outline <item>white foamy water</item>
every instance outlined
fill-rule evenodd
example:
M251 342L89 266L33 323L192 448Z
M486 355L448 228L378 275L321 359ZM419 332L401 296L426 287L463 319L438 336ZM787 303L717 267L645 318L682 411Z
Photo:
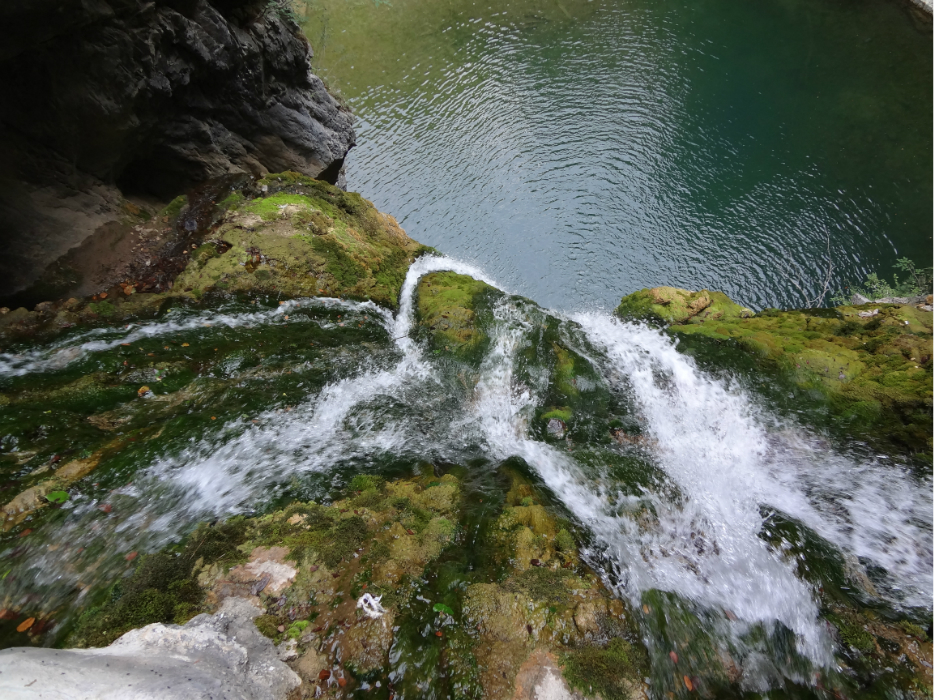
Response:
M289 477L332 471L338 464L363 461L386 454L401 455L409 452L416 458L433 446L412 423L387 415L386 404L419 405L424 399L426 384L437 384L438 377L410 336L414 320L414 291L419 279L427 273L450 270L489 281L475 267L446 258L425 255L410 267L403 288L402 304L396 316L370 302L352 302L326 298L294 300L271 310L233 314L201 312L185 320L155 322L131 332L151 336L201 327L209 318L213 326L239 327L274 322L298 306L331 305L350 311L373 312L393 338L401 356L391 370L361 367L358 375L331 383L290 411L270 411L230 427L233 437L202 440L176 454L159 457L135 476L131 488L118 491L117 498L125 501L106 524L97 523L87 532L81 518L94 514L97 504L78 498L72 518L48 535L54 542L75 542L114 536L113 554L156 549L181 536L194 522L243 512L268 499ZM63 564L62 551L34 558L35 581L49 583L63 577L78 581L80 573ZM42 358L23 371L41 371L48 367L49 358ZM79 345L66 346L86 352L104 349L86 341ZM112 346L127 341L128 333L107 341ZM372 403L372 410L360 410Z
M729 610L744 623L762 622L770 625L779 620L796 634L803 652L819 663L830 662L830 642L817 620L818 607L808 586L795 576L793 566L769 550L757 534L761 525L754 482L742 473L749 449L760 451L757 431L742 419L742 410L725 390L707 398L717 404L702 407L712 413L707 420L661 405L656 407L670 425L691 417L691 424L683 427L684 434L711 430L715 440L708 450L701 444L693 454L678 456L700 465L714 478L697 483L680 478L690 468L676 459L663 465L685 494L681 503L672 503L660 494L645 493L655 510L658 522L651 528L640 527L634 517L620 516L611 504L612 487L594 483L568 453L526 437L525 424L535 401L529 390L517 390L512 359L525 341L520 322L505 306L499 309L504 318L494 348L484 363L483 379L478 383L475 411L496 457L521 456L563 502L593 532L623 581L619 591L638 607L642 593L652 588L672 592L712 610ZM689 366L683 366L680 381L704 382ZM625 374L641 388L640 367L624 367ZM661 443L674 436L653 432ZM646 416L651 427L656 415Z
M655 330L594 313L577 316L589 339L605 352L604 368L619 371L626 377L645 416L647 430L657 442L659 457L666 472L713 523L720 522L735 533L741 530L754 537L762 527L759 505L770 506L806 525L845 553L885 569L889 603L930 607L932 584L932 480L913 476L908 469L889 460L842 453L802 428L764 413L742 389L704 375L696 367L692 359L678 352L674 341ZM749 599L754 605L756 590ZM731 564L730 575L737 575Z
M282 323L285 316L302 307L320 307L364 311L374 314L386 323L391 322L392 316L387 310L371 302L352 302L334 298L318 297L288 300L271 309L266 308L248 312L220 309L192 311L183 309L173 309L161 319L129 324L122 327L102 327L57 340L45 345L16 353L6 352L0 353L0 377L12 377L61 369L96 352L106 351L124 344L131 344L152 338L207 328L240 328ZM298 315L293 321L300 322L307 320Z
M570 511L593 533L596 544L588 554L596 566L608 566L607 582L638 607L646 590L672 592L719 620L716 632L734 652L743 653L742 637L756 623L773 632L779 623L794 633L798 651L821 667L832 663L831 645L812 587L796 575L800 562L763 539L764 513L769 507L805 525L841 551L855 571L873 568L873 584L862 574L867 592L895 606L932 607L931 483L888 461L841 453L802 427L770 415L738 385L706 375L661 332L594 313L582 314L564 326L568 344L587 357L608 382L630 395L650 445L649 452L665 483L637 488L613 482L610 465L579 464L573 451L529 438L528 427L551 380L546 368L531 368L521 381L516 367L519 354L534 338L547 313L507 297L495 305L490 347L473 390L464 385L465 401L429 429L424 419L452 397L441 366L425 355L413 338L416 284L425 273L450 270L495 284L472 265L428 255L410 266L395 317L371 304L321 299L292 301L276 309L235 314L205 312L116 331L104 340L88 335L60 346L95 352L94 342L123 343L134 333L157 335L210 323L231 327L273 322L299 304L331 304L376 315L393 339L396 351L362 364L356 375L330 383L289 412L273 411L228 426L228 436L197 440L175 454L161 456L135 474L133 485L114 494L115 511L103 524L94 519L96 504L77 496L72 516L48 536L70 546L33 558L34 582L83 581L67 554L101 536L113 542L114 555L136 549L152 551L177 538L199 520L243 512L275 496L291 477L332 472L343 465L363 465L383 456L419 460L443 453L457 455L477 444L493 462L516 456L523 458ZM54 358L46 355L11 371L43 371Z

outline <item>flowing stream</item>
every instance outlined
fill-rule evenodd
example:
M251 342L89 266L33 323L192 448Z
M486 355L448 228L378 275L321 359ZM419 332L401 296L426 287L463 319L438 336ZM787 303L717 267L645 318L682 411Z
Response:
M479 363L471 367L433 356L419 339L415 313L416 285L422 275L447 269L491 282L479 269L447 258L422 257L410 267L396 316L372 304L307 298L265 307L233 302L214 311L175 309L156 321L71 335L44 347L22 348L0 357L0 376L9 388L79 376L107 366L126 345L188 339L188 345L235 342L239 333L254 333L277 347L276 380L235 346L173 392L134 401L143 410L178 408L179 417L159 419L165 426L128 456L105 457L93 475L78 483L65 507L38 523L28 548L7 539L1 552L6 599L58 610L125 570L128 553L154 550L185 535L197 522L262 509L285 497L322 498L350 474L434 461L494 468L505 460L521 458L539 483L586 534L585 557L617 594L642 613L641 626L651 654L664 654L685 634L742 668L745 689L761 692L790 682L808 685L815 670L834 668L833 641L820 614L818 588L837 585L861 603L907 614L930 615L932 584L932 483L909 466L843 443L774 410L736 379L705 372L664 333L598 313L558 316L521 297L502 294L484 326L490 345ZM529 352L543 349L542 328L556 323L563 343L588 367L575 381L580 395L597 397L634 437L629 443L545 438L532 425L555 381L554 369ZM371 325L362 353L337 342L324 359L300 355L288 333L315 332L325 338L363 332ZM207 390L234 403L228 411L216 397L220 419L192 429L184 406ZM9 429L5 450L17 454L16 433ZM582 426L595 419L597 409L575 418ZM323 360L331 374L314 373Z

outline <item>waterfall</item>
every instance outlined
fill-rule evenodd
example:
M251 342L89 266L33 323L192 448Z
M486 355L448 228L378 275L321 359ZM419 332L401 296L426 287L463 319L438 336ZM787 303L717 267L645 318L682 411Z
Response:
M425 255L409 267L395 316L373 304L322 298L290 300L275 308L243 309L232 304L213 310L175 310L156 320L77 333L36 348L0 355L0 376L50 373L127 343L184 332L204 333L286 323L329 323L295 313L301 308L339 308L348 324L370 316L382 326L385 341L344 376L332 380L287 410L273 407L229 422L223 430L148 456L128 485L113 492L114 513L101 522L94 499L76 492L64 518L41 529L49 550L37 551L15 583L23 592L107 581L107 567L82 569L80 549L105 540L115 561L132 550L153 551L180 537L197 521L246 512L273 498L292 478L366 468L385 456L413 462L439 459L463 464L480 456L494 467L507 458L521 457L592 538L582 555L638 614L649 591L669 593L700 616L719 649L747 661L744 682L750 689L767 690L782 678L811 683L799 664L772 657L767 663L750 661L767 653L748 641L754 629L772 636L790 630L796 655L811 669L833 666L832 640L821 617L817 586L801 574L806 560L786 541L770 536L777 514L805 529L837 552L864 597L896 609L931 609L931 481L893 460L835 446L792 419L775 415L737 381L707 375L663 332L594 312L563 318L507 294L496 302L484 331L491 341L472 384L449 381L450 363L434 359L414 337L417 282L426 274L447 270L495 284L473 266L446 258ZM519 378L518 360L548 319L558 322L568 346L589 363L608 388L628 396L645 437L645 466L659 475L639 484L622 483L600 459L619 454L618 446L593 447L585 464L569 442L550 444L535 438L530 428L553 378L549 369L537 366ZM649 648L661 647L663 634L646 619L642 629Z

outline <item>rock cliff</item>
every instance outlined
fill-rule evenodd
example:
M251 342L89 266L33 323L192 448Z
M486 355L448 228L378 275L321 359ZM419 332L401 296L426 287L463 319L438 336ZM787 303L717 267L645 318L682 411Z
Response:
M337 182L346 152L355 144L351 115L327 91L322 81L310 72L310 45L279 4L260 0L64 0L4 3L0 13L0 238L5 254L0 265L0 298L32 285L49 263L91 236L119 238L122 228L195 184L230 174L260 175L286 169Z

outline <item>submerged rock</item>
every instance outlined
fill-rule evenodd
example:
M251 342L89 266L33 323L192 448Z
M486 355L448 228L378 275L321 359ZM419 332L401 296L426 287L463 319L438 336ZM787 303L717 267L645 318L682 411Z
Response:
M282 700L301 684L299 676L280 660L272 642L258 632L252 620L263 612L245 600L230 598L215 615L199 615L182 626L154 624L127 633L104 648L59 650L36 648L13 648L0 651L0 693L3 697L30 698L55 697L63 700L92 698L189 700L193 698L234 697L246 700Z

